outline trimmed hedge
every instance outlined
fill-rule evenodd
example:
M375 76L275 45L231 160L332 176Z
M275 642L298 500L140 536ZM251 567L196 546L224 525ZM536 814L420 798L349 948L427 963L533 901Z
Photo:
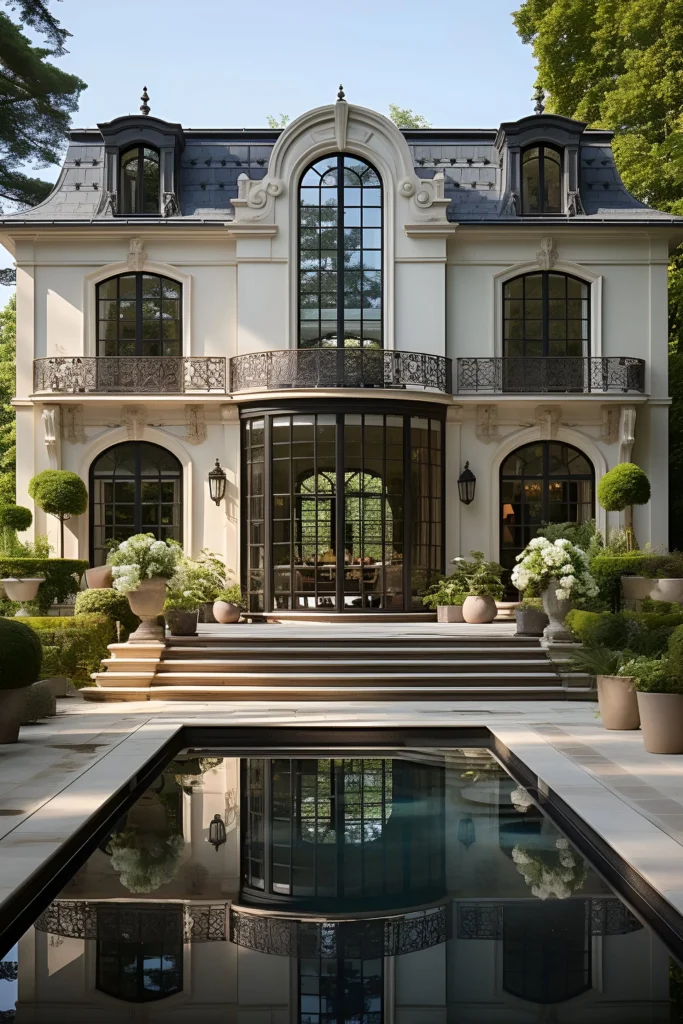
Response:
M112 625L116 637L116 621L121 622L121 641L125 642L131 632L135 631L140 623L140 619L132 612L127 596L111 588L97 589L82 591L78 594L75 604L75 616L80 616L84 614L95 614L107 616Z
M674 629L669 639L668 648L669 659L674 670L678 678L683 678L683 624Z
M670 613L639 613L631 612L611 613L607 612L599 613L573 608L566 617L566 625L575 636L588 646L603 646L613 650L628 650L634 653L653 657L664 653L673 635L679 627L683 627L683 606L678 611Z
M78 593L84 572L89 566L89 562L84 560L53 558L46 559L27 557L11 557L0 555L0 578L15 577L19 578L44 576L45 581L40 587L34 604L41 613L47 612L55 600L62 602Z
M41 672L42 649L38 635L24 622L18 622L0 617L0 689L5 690L16 689L28 686L38 680Z
M21 723L23 725L35 723L40 719L56 715L56 700L46 682L38 681L25 688L25 703Z
M76 683L91 683L90 674L99 670L101 660L108 656L107 646L116 640L115 632L110 620L103 615L82 615L75 616L30 617L24 620L37 634L43 651L42 678L61 676L69 677Z
M634 551L625 555L616 555L602 554L596 555L591 559L590 570L599 588L601 599L612 603L619 594L621 575L640 576L653 579L662 578L683 578L683 553L675 552L665 555L659 555L644 551Z

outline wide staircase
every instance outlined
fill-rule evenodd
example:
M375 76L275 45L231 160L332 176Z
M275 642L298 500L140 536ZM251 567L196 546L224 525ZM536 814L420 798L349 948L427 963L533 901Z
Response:
M105 662L106 672L97 674L97 688L81 691L87 700L297 700L502 700L583 699L590 693L588 677L558 671L537 639L515 637L513 624L502 622L484 626L371 624L367 626L291 625L201 626L197 637L170 638L152 678L139 687L131 685L131 672L139 671L142 684L145 665L136 662L131 647ZM126 687L116 686L116 675L128 671Z

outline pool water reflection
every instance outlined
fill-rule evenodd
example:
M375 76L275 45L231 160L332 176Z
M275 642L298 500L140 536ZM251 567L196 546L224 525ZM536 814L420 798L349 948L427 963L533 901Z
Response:
M631 913L489 753L482 749L429 749L347 758L177 757L117 825L18 944L17 1022L164 1021L251 1024L514 1024L525 1021L639 1024L680 1020L670 997L670 956L664 944Z

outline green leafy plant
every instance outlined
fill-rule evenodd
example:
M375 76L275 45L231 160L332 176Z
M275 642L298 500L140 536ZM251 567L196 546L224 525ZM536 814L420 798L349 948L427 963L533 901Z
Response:
M112 835L108 845L111 855L111 865L119 874L121 883L130 893L149 893L172 881L178 869L180 856L184 847L183 837L177 834L149 833L133 828Z
M227 577L227 570L221 559L204 548L197 560L182 558L168 584L165 610L197 610L202 604L216 601L216 595L225 589Z
M595 556L591 559L590 570L597 584L600 597L611 605L619 593L622 576L640 576L653 579L664 578L683 578L683 553L676 551L666 554L640 550L636 550L617 555L604 553Z
M582 523L570 522L545 524L537 530L537 536L541 536L552 542L563 539L567 540L584 551L591 557L604 549L604 543L601 533L597 530L595 520L591 519Z
M130 634L136 630L140 623L139 619L132 611L126 596L113 588L96 589L81 591L76 598L75 607L75 617L83 615L104 615L111 623L114 637L116 637L116 622L121 624L121 641L125 642Z
M71 616L28 617L24 620L34 632L42 649L42 678L62 676L72 679L76 685L92 685L91 674L99 670L102 659L108 657L108 645L116 640L115 629L110 619L103 615L93 614L82 614Z
M460 583L467 596L487 596L497 600L501 600L504 590L502 582L503 567L495 562L486 560L482 551L470 551L471 560L460 559L454 560L457 568L450 579Z
M25 688L25 701L21 724L29 724L34 723L40 719L54 716L56 712L56 701L47 682L38 681Z
M540 597L527 596L527 592L525 592L524 598L517 606L516 610L521 611L543 611L543 603Z
M651 487L648 477L641 468L632 463L621 463L605 474L598 483L597 494L601 507L607 511L626 511L626 534L628 551L637 547L632 524L632 506L646 504L651 498Z
M619 675L633 678L636 689L643 692L656 693L683 693L683 680L675 674L675 669L667 656L657 658L642 656L638 656L631 659L625 660L618 673Z
M24 550L17 537L17 533L29 529L33 521L32 511L24 507L13 504L2 504L0 508L0 545L3 553L10 554L18 554Z
M15 578L44 577L33 606L42 613L46 612L55 601L63 602L78 593L82 577L89 564L85 560L56 559L40 557L9 557L0 555L0 578L17 577Z
M234 584L220 591L219 591L215 599L215 600L233 604L241 608L244 608L244 601L239 584Z
M586 673L592 676L612 676L617 675L624 661L624 656L622 652L613 650L603 646L596 646L592 647L582 647L572 653L564 664L573 671Z
M535 537L529 543L522 553L517 556L517 563L512 572L511 583L525 593L531 588L531 593L535 596L553 587L558 600L591 598L597 595L598 588L589 570L589 560L586 552L566 539L558 539L553 542L544 537Z
M670 614L624 612L615 614L609 613L596 613L573 608L566 617L566 624L573 634L587 646L594 647L601 646L637 655L652 656L660 655L666 651L669 640L676 627L683 624L683 607L677 612Z
M523 876L533 895L540 899L554 898L559 899L567 899L575 892L583 887L588 874L586 864L580 856L569 848L569 843L565 838L561 837L555 840L555 850L547 851L531 852L518 845L513 848L512 858L518 870Z
M463 580L457 577L451 576L440 580L430 586L422 599L422 603L433 611L439 606L462 606L468 593Z
M174 574L183 556L181 546L174 542L157 540L152 533L135 535L120 543L117 548L109 552L106 562L113 567L113 587L118 591L125 594L137 589L143 579L162 578L170 579Z
M0 617L0 690L9 690L25 687L37 681L41 673L42 649L38 635L26 624Z
M85 512L88 506L88 496L87 489L82 479L75 473L62 470L44 470L29 481L28 492L40 509L58 519L60 524L60 557L64 557L64 522Z

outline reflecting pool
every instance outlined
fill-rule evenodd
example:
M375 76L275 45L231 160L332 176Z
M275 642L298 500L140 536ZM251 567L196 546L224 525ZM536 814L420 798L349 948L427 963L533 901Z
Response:
M121 819L4 960L0 970L0 1019L25 1024L129 1021L246 1024L548 1024L656 1024L683 1020L677 1000L682 978L664 943L635 916L486 749L425 749L348 757L178 756Z

